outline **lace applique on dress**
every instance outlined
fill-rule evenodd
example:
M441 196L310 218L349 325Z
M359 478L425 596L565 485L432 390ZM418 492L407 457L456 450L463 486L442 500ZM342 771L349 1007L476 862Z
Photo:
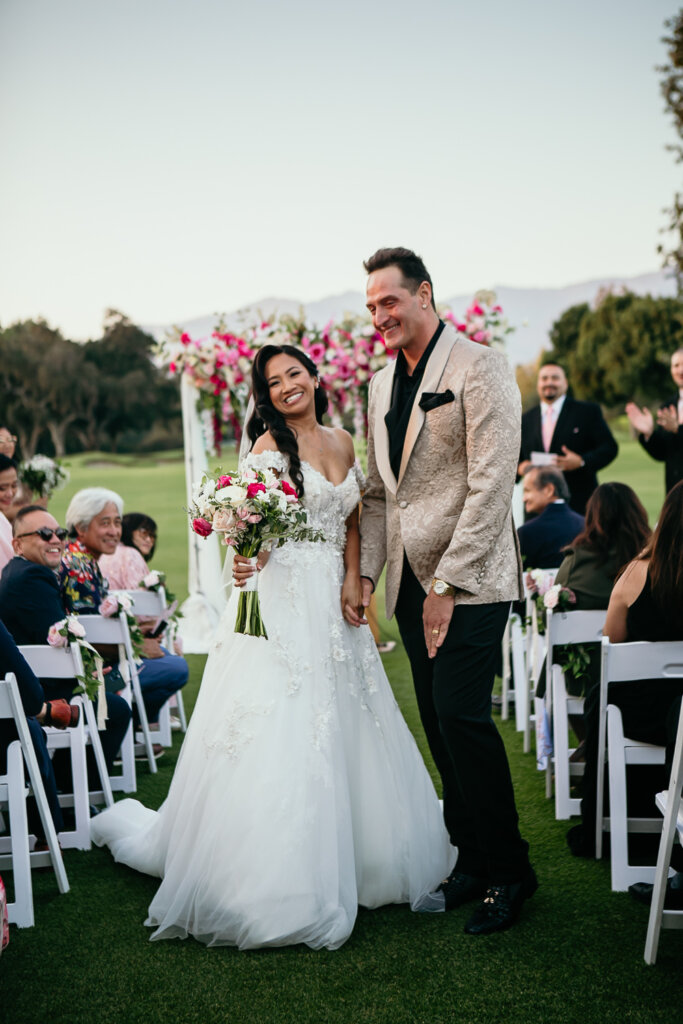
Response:
M287 473L289 468L289 460L283 453L278 450L268 450L258 453L249 452L242 461L239 466L240 470L248 469L252 469L256 471L262 471L269 469L279 474Z

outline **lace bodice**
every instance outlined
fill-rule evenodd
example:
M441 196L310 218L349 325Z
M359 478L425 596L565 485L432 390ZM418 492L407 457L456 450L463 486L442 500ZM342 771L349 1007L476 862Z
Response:
M346 538L346 520L360 500L360 490L364 483L363 473L357 461L350 469L344 481L337 485L332 484L324 475L302 460L305 493L302 503L308 512L308 524L322 531L326 545L338 552L343 552ZM249 453L243 461L242 467L258 470L270 469L282 476L288 474L289 464L287 457L278 451L265 451L258 454Z

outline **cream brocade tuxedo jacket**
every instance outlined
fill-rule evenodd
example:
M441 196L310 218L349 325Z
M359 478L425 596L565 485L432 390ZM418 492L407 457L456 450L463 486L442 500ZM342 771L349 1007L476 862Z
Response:
M369 392L368 476L361 517L361 574L377 583L386 562L386 617L394 614L401 579L404 549L416 577L427 593L435 576L457 587L456 604L480 604L516 600L522 597L521 559L511 511L511 499L520 447L521 401L514 375L504 355L465 338L447 323L431 354L410 414L398 479L393 474L389 459L389 439L384 417L390 407L395 361L378 372L371 381ZM443 393L450 389L455 399L425 412L418 406L423 393Z

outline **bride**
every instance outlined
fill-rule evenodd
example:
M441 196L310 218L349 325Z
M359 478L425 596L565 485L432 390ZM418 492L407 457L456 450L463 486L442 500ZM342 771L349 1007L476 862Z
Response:
M449 872L455 860L432 783L392 693L368 627L355 628L343 618L360 608L358 509L361 477L349 434L320 424L328 403L313 362L295 347L267 345L255 357L252 377L255 411L247 427L253 446L244 464L286 474L301 496L311 525L323 532L324 542L288 542L259 561L259 596L269 640L234 633L237 587L219 625L167 799L157 813L127 798L91 821L94 842L108 845L117 861L163 879L150 906L146 924L155 928L151 939L193 936L207 945L235 945L243 949L304 943L314 948L338 949L351 934L359 905L370 908L407 901L415 909ZM238 588L253 570L237 557L234 572Z

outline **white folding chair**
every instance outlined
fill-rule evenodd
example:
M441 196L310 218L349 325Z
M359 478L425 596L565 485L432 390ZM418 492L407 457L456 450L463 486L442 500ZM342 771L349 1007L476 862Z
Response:
M606 610L585 611L553 612L549 610L547 614L547 629L548 652L546 676L547 714L551 717L553 732L554 762L555 814L556 820L565 820L580 813L580 799L570 796L571 777L583 776L584 763L571 763L570 758L575 751L569 747L569 715L583 715L583 698L567 694L564 672L555 661L555 649L560 645L601 642Z
M678 831L679 842L683 843L683 803L681 797L683 786L683 705L679 718L671 775L668 790L657 795L656 802L664 816L664 820L657 861L644 954L645 963L651 964L655 962L658 950L661 928L672 928L683 929L683 910L664 910L666 886L674 839Z
M167 615L169 608L164 587L160 587L158 591L138 590L114 591L113 593L127 596L133 604L133 611L135 615L162 619ZM171 722L170 715L171 708L177 708L182 732L188 731L183 699L181 690L170 697L160 710L159 723L159 741L166 747L172 746ZM166 646L172 646L172 640L168 627L164 636Z
M536 725L537 737L544 710L544 702L535 696L535 691L546 654L547 646L546 637L540 632L538 611L535 600L526 581L525 572L526 628L526 660L528 683L524 725L524 742L523 749L526 754L531 750L531 728ZM553 584L557 572L556 569L543 570L548 584Z
M88 851L91 847L90 834L90 803L104 802L108 806L113 805L113 796L97 724L97 718L92 701L83 693L75 697L73 703L80 705L81 713L78 726L64 730L49 728L45 730L48 740L48 750L69 749L74 794L60 794L60 806L74 808L75 828L59 832L59 840L63 849L74 848ZM77 677L83 674L83 665L78 645L74 644L67 648L55 648L48 645L22 645L19 649L35 675L40 679L70 679L77 685ZM89 743L92 749L100 781L100 788L90 792L87 769L86 748Z
M630 865L628 858L628 834L638 832L661 832L662 819L627 817L626 766L636 764L663 764L665 759L664 747L636 741L625 736L620 708L607 704L608 687L610 682L683 677L683 642L641 642L613 644L603 637L596 803L596 858L602 858L603 831L610 830L611 870L611 886L613 891L625 891L630 884L639 881L654 881L655 866ZM605 817L603 794L606 750L609 772L610 817Z
M81 615L80 620L86 631L86 639L95 646L102 645L116 645L119 649L119 664L124 675L124 682L129 685L138 713L139 722L143 738L143 746L151 773L157 773L157 767L152 746L152 741L139 680L138 672L125 613L121 612L118 616L105 617L98 615ZM121 747L122 776L110 776L112 789L127 792L135 791L135 756L132 723ZM124 690L124 696L130 700L130 694Z
M518 614L512 612L505 627L502 644L503 664L501 718L506 721L509 717L510 692L514 693L514 703L516 732L524 731L524 710L528 705L528 678L526 666L524 640L521 620Z
M31 871L32 867L50 866L54 871L60 893L69 892L69 885L58 841L38 767L15 676L11 673L4 679L0 679L0 719L13 719L19 739L10 744L7 751L7 766L5 774L0 776L0 803L8 808L10 836L0 838L0 868L13 870L14 902L7 905L9 920L19 927L31 927L34 923L34 916ZM48 851L30 852L26 802L28 794L24 771L24 761L48 845Z

